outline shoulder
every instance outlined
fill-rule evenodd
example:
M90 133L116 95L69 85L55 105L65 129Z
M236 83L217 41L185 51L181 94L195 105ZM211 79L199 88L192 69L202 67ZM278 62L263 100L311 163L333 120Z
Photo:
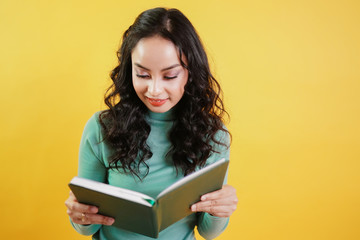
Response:
M228 148L230 147L231 137L230 133L226 126L224 125L223 124L223 129L218 130L215 134L214 138L217 142L222 143L219 145L224 145ZM216 144L214 145L218 145L220 144Z
M97 111L99 112L95 112L87 121L87 122L85 126L89 127L90 128L100 128L101 124L100 123L100 114L104 111Z
M93 127L101 125L100 124L100 119L99 121L100 114L103 112L101 111L97 111L99 112L95 112L87 121L86 126L88 126L88 125Z
M211 164L223 158L224 158L229 161L230 157L230 146L231 138L230 134L225 126L223 126L224 130L218 130L216 133L214 137L214 141L212 143L212 153L208 159L206 165Z
M100 120L99 118L102 111L97 111L99 112L95 112L87 121L85 125L83 133L83 137L95 139L100 140L101 131L101 127Z

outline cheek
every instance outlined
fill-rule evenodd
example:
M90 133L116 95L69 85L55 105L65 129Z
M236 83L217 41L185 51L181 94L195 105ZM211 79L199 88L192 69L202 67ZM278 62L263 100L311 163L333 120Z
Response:
M187 81L179 81L171 85L169 89L171 89L172 94L174 94L177 98L181 98L182 97L184 93L184 89L186 82Z
M180 80L179 87L179 92L181 95L182 96L184 94L185 86L187 83L188 79L188 75L186 74L184 78L183 78L181 82Z
M145 85L143 81L138 81L140 80L133 79L132 84L133 82L134 91L135 89L136 93L141 93L145 91L146 91L146 83Z

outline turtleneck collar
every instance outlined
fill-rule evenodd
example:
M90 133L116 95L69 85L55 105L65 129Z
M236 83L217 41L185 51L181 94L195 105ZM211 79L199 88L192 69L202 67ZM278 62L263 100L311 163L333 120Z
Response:
M153 112L149 110L148 112L148 116L150 119L159 120L167 121L171 120L175 120L175 112L174 108L173 108L168 111L163 113L159 113Z

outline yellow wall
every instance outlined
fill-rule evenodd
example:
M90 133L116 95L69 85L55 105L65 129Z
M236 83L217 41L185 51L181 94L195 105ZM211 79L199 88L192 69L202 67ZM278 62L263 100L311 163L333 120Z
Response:
M1 0L0 5L0 46L1 162L1 239L90 239L79 235L70 227L64 204L68 194L67 182L77 173L77 155L79 142L84 124L93 113L103 108L102 97L109 80L108 74L116 62L115 54L122 33L142 10L157 6L177 7L187 15L198 30L206 46L216 74L223 87L226 105L232 117L229 127L233 134L229 182L237 188L240 202L227 230L219 239L271 240L306 239L360 239L360 136L360 80L360 1L285 1L256 1L252 0L228 1L119 1L77 1L63 0L49 1L41 0L21 1Z

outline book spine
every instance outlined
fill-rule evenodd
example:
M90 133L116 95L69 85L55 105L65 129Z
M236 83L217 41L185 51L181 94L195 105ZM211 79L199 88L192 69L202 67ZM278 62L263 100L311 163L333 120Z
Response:
M162 216L161 207L162 206L160 206L158 201L156 201L155 205L154 203L152 210L153 208L153 217L154 229L156 229L157 235L160 233Z

